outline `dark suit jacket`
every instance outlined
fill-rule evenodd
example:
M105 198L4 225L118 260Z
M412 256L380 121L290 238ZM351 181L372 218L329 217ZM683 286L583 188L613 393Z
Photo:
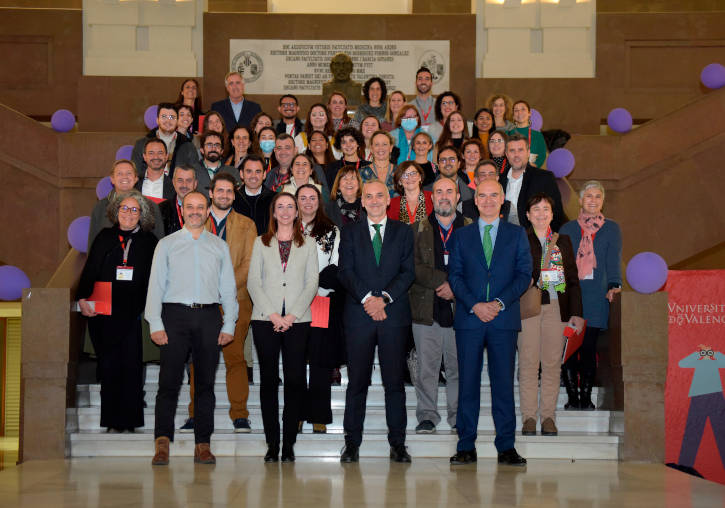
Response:
M457 329L482 329L486 325L471 310L476 303L501 299L505 307L489 324L497 329L508 330L521 330L519 298L530 285L532 270L532 262L529 243L524 228L500 220L490 266L487 266L477 222L457 230L453 233L449 269L448 281L456 298L456 311L453 325ZM486 284L490 287L488 300L486 296Z
M527 228L531 225L526 216L526 205L529 199L534 195L542 192L546 194L554 200L553 219L551 223L552 230L556 232L568 219L563 209L562 201L559 189L554 176L552 172L528 165L523 175L523 180L517 206L517 211L520 223L522 227ZM507 178L508 170L500 175L499 180L505 192L507 184Z
M196 161L198 155L195 147L189 138L182 134L177 134L174 152L172 155L169 174L173 178L173 171L178 164L191 164ZM144 146L147 139L157 137L157 133L158 127L148 132L147 135L137 140L132 151L132 160L136 166L139 179L143 179L147 166L143 158Z
M479 218L479 212L476 206L473 198L471 198L462 202L462 214L467 217L475 221ZM499 216L502 221L506 221L509 213L511 203L509 201L505 201L501 207L500 211Z
M175 190L172 183L171 177L167 175L163 175L163 199L169 200L176 196ZM141 175L135 186L136 189L140 192L142 192L143 181L144 179L144 175ZM144 172L145 175L145 169Z
M243 186L235 193L235 199L233 203L233 209L237 212L253 220L257 228L258 236L267 232L270 214L270 204L275 194L264 186L260 194L256 199L248 197Z
M177 199L175 195L173 198L165 200L158 205L163 221L164 234L167 236L175 232L180 230L183 226L179 219L179 215L176 207Z
M244 98L241 111L238 122L236 119L229 99L228 97L223 100L212 103L211 109L220 113L224 120L227 132L231 133L236 126L241 126L248 127L255 115L262 111L259 104Z
M345 326L354 327L376 323L365 311L361 301L369 291L374 296L381 296L383 290L394 300L384 308L388 318L382 324L394 326L408 326L411 322L411 313L408 294L409 289L415 279L415 272L413 248L413 232L410 227L391 219L387 219L383 240L383 243L379 267L376 262L367 220L349 224L342 228L339 250L338 277L347 294L344 315Z
M575 255L570 238L566 235L560 235L557 241L557 245L561 251L566 287L564 292L558 294L558 298L562 323L568 320L573 316L583 317L581 292ZM542 247L540 242L533 230L529 230L528 235L531 251L533 263L533 269L532 276L534 281L538 281L541 270Z
M275 130L277 134L286 133L286 123L280 119L275 122ZM299 118L295 118L294 125L295 123L294 136L304 131L304 123Z

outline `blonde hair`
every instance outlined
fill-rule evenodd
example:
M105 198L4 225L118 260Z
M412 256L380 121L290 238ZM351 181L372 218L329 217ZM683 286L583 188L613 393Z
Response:
M512 111L513 107L512 100L509 96L501 93L490 95L486 102L487 106L491 111L495 122L495 117L493 114L493 103L499 99L503 99L505 106L504 119L510 121L512 120Z

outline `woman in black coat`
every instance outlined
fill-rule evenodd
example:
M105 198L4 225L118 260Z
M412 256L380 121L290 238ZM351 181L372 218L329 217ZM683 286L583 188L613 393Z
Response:
M107 427L107 432L133 432L135 428L144 426L143 403L143 378L141 316L144 308L152 260L157 241L153 233L154 219L150 203L137 190L116 194L108 204L107 214L113 226L102 230L95 239L89 251L76 294L82 314L88 318L89 333L98 359L98 373L101 385L101 427ZM102 309L90 300L97 282L106 282L111 284L111 315L96 313Z

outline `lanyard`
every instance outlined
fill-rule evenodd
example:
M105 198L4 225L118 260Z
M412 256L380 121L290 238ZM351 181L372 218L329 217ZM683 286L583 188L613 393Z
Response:
M531 148L531 134L532 128L533 127L529 126L528 131L528 141L529 151Z
M268 160L267 170L265 172L265 177L271 170L271 154Z
M217 232L216 222L214 218L213 216L210 224L212 231L213 234L221 238L224 235L226 227L226 221L224 225L221 229L220 229L218 233Z
M415 222L415 218L418 207L418 202L416 202L416 207L411 212L407 198L406 200L406 207L408 214L408 218L409 224L413 224Z
M180 207L178 201L178 197L176 201L175 200L175 205L179 222L179 223L182 227L184 224L184 222Z
M449 253L447 249L447 242L450 238L451 235L453 231L453 225L451 222L451 225L447 233L444 238L443 231L443 230L439 223L439 225L438 226L443 248L444 254L448 254Z
M427 123L427 120L430 114L431 110L433 106L433 103L431 103L426 113L423 113L421 108L421 115L422 113L424 123ZM416 102L420 105L420 101L416 98Z
M507 161L507 160L506 156L504 156L501 167L500 172L500 174L502 174L504 173Z
M123 236L119 234L119 238L121 245L122 250L123 248L123 266L127 265L128 256L130 248L130 246L132 242L132 238L128 238L128 243L126 243Z

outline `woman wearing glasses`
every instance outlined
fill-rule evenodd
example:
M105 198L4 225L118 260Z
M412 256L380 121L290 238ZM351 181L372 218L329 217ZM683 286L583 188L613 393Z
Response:
M114 194L107 207L107 215L113 226L102 230L93 241L80 280L76 295L82 314L88 318L89 333L98 361L97 375L101 383L101 426L107 428L107 432L133 432L135 428L144 427L141 315L145 305L148 282L153 255L157 240L153 234L154 218L149 201L136 190ZM100 314L102 308L90 299L97 283L110 284L112 308L110 315Z
M394 173L394 180L396 189L399 195L391 198L387 213L389 218L408 224L427 219L428 215L434 211L430 192L422 189L424 174L423 168L417 163L413 161L405 161L398 166Z

